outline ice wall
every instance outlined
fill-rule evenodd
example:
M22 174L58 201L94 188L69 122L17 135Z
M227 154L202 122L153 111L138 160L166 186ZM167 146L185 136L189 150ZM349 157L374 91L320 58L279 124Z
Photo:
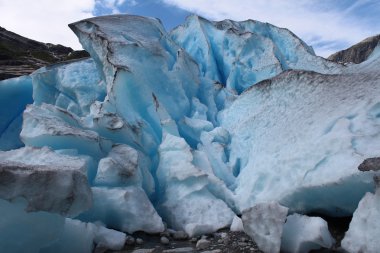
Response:
M222 84L228 88L240 94L246 89L261 81L275 76L285 70L292 69L312 70L322 73L333 73L339 71L339 66L322 58L315 56L313 49L307 45L289 30L276 27L270 24L252 20L238 22L230 20L225 20L218 22L212 22L201 17L193 15L187 18L184 24L179 26L170 32L171 37L180 45L198 62L201 74L204 76Z
M315 212L335 216L352 215L364 193L374 190L373 172L360 172L356 169L362 161L379 153L380 75L376 65L380 58L377 52L365 62L357 66L344 67L315 56L312 49L288 30L251 20L240 22L231 21L211 22L196 16L189 17L183 25L167 33L158 19L128 15L116 15L87 19L69 25L92 58L49 66L36 71L29 77L0 82L0 88L7 92L17 91L13 102L5 95L0 108L0 147L17 148L25 144L25 148L0 154L5 161L0 177L10 187L0 188L4 211L10 205L21 214L27 206L33 213L41 211L47 226L60 222L61 239L47 246L42 242L37 247L49 250L60 249L79 232L85 235L85 242L76 241L73 245L84 245L82 251L91 251L93 244L109 243L109 247L119 247L125 235L106 230L107 238L101 236L106 227L129 233L140 231L157 234L165 229L164 224L193 236L209 233L230 225L236 216L260 203L277 202L294 212L304 213ZM54 196L46 195L47 201L33 202L35 196L45 192L47 180ZM21 127L21 113L24 109L22 131L13 131L13 124ZM74 216L75 220L62 222L64 216ZM25 205L14 205L20 196ZM51 213L58 213L57 220L50 220ZM5 110L8 103L18 110ZM20 230L20 238L29 238ZM39 175L40 181L30 180Z
M238 205L242 211L258 201L275 200L295 211L305 212L314 211L321 212L331 215L347 215L352 213L365 192L373 190L372 173L360 173L357 169L364 159L374 156L380 152L380 142L378 113L380 98L379 74L367 74L323 75L315 72L295 71L288 71L270 80L257 84L243 94L227 109L219 114L220 124L230 132L231 139L229 163L234 167L239 167L236 192Z
M33 88L32 83L32 79L28 76L24 76L22 77L14 78L5 80L0 82L0 150L6 150L15 149L24 146L19 137L21 131L22 123L22 114L27 104L33 104L32 91Z

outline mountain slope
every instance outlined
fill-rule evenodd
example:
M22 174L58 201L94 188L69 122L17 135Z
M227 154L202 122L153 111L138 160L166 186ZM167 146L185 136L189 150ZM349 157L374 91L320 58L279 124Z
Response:
M0 27L0 80L29 74L39 68L49 64L71 59L86 57L89 55L84 51L75 51L69 47L67 47L60 45L55 45L48 43L44 43L32 40L24 37Z
M347 63L352 62L357 64L362 62L366 60L371 54L380 41L380 34L378 35L367 38L360 42L354 45L349 48L335 53L328 57L328 59L337 62Z

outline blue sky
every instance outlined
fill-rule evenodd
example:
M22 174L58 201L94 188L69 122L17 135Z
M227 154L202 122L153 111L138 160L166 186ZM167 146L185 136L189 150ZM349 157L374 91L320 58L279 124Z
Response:
M185 18L192 13L185 10L169 4L167 4L163 1L157 0L127 0L121 1L119 5L117 1L95 1L96 3L93 13L96 16L108 14L121 13L129 13L137 15L146 16L150 16L158 18L161 20L167 30L169 30L178 25L184 22ZM108 4L111 2L111 5Z
M233 0L99 0L4 0L0 0L0 26L25 36L39 41L63 44L79 50L80 46L74 34L68 29L67 24L82 19L94 16L121 13L127 13L160 18L168 30L182 23L187 15L195 13L209 19L214 20L230 19L237 20L255 19L289 29L314 48L318 55L327 56L334 52L348 47L367 37L380 33L380 0Z

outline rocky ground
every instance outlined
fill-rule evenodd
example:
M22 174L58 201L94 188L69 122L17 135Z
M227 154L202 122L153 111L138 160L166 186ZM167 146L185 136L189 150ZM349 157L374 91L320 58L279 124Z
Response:
M189 253L193 252L212 253L256 253L261 252L256 244L248 235L243 232L233 232L227 229L221 230L215 233L198 237L188 238L184 232L178 231L168 230L158 235L150 235L143 233L137 233L128 236L126 244L123 250L119 251L109 251L100 247L95 248L95 253ZM338 218L322 217L328 222L330 231L332 235L336 240L336 243L333 249L324 249L311 251L314 253L340 252L340 243L344 236L344 234L348 229L351 217Z
M345 63L350 63L350 62L358 64L366 60L371 54L380 41L380 34L378 35L367 38L364 40L344 50L335 53L328 57L328 59L336 62Z
M125 248L121 251L105 251L98 247L94 252L99 253L103 252L112 253L182 253L200 252L207 253L232 253L236 252L249 253L254 253L261 252L256 244L249 236L242 232L234 232L227 230L222 230L210 235L204 235L200 237L188 238L186 234L182 232L169 230L159 235L147 235L143 233L137 233L127 238L127 242Z
M39 68L54 63L80 58L89 57L88 53L83 50L79 51L75 51L69 47L67 47L60 45L55 45L48 43L44 43L32 40L19 35L0 27L0 80L29 74Z

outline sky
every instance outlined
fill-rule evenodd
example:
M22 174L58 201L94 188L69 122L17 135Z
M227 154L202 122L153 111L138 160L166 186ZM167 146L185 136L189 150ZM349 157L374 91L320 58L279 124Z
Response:
M317 55L327 56L335 52L346 48L370 36L380 33L380 0L0 0L0 26L26 37L40 41L69 46L75 49L82 49L78 41L66 24L94 16L124 13L155 17L160 18L167 30L169 30L182 23L189 14L193 13L215 21L226 19L239 20L252 19L273 24L280 27L288 28L307 43L313 47Z

